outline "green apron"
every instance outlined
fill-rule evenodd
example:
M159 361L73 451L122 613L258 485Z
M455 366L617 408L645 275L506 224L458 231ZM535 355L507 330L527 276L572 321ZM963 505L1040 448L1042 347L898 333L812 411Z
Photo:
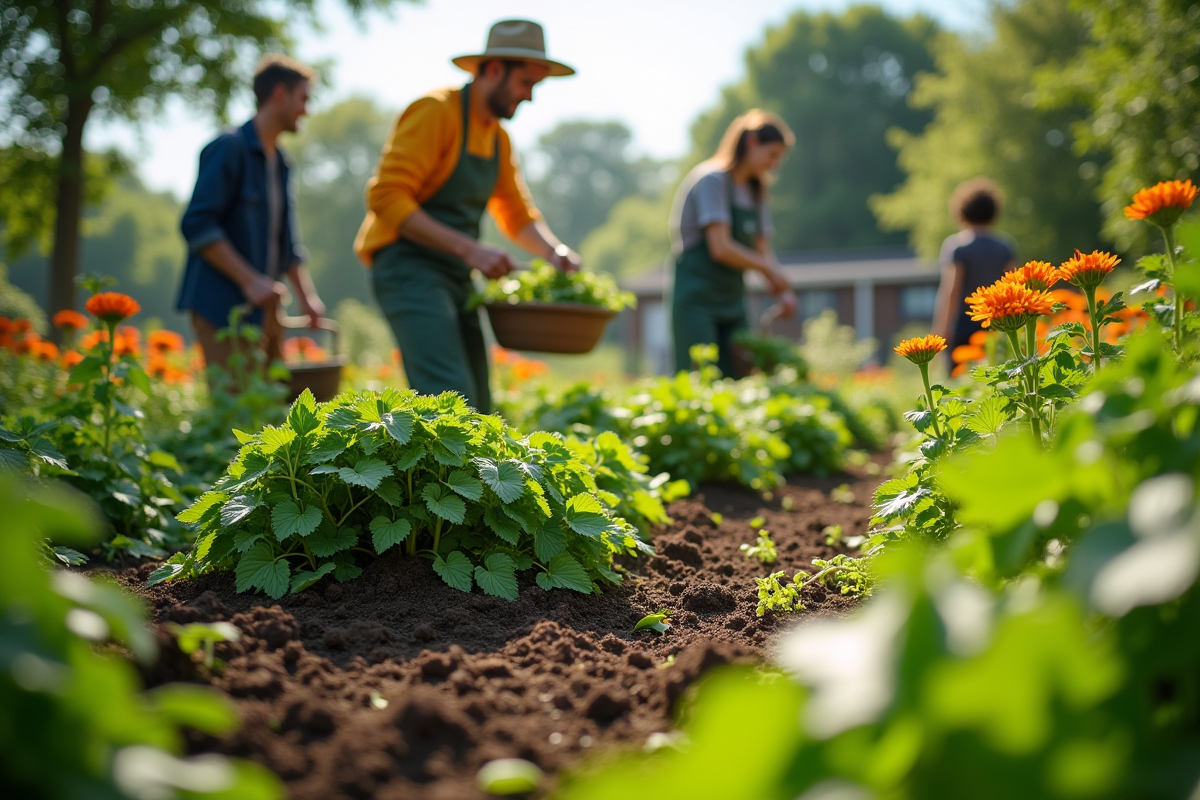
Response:
M466 311L466 303L473 291L470 268L458 257L402 239L375 252L371 271L374 293L395 334L409 386L422 394L436 394L450 390L459 392L479 413L490 413L491 404L487 352L478 310ZM435 194L423 203L421 209L438 221L475 239L479 238L480 221L495 188L499 172L499 141L491 158L478 157L467 152L469 129L469 83L461 92L463 128L461 149L455 170Z
M745 296L744 271L721 264L710 256L706 238L677 256L672 304L672 323L676 371L687 370L693 365L688 351L695 344L716 344L718 348L718 366L724 375L734 377L733 337L736 332L747 327ZM733 202L733 182L730 176L727 180L731 213L731 235L734 241L752 249L756 247L762 229L758 210L738 207Z

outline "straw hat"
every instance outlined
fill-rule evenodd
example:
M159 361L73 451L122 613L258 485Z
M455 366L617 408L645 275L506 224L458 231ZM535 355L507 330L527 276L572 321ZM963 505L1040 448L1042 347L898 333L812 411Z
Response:
M491 27L484 52L476 55L464 55L452 59L453 64L473 74L477 73L479 64L489 59L507 59L533 62L545 65L549 70L548 77L568 76L575 74L575 69L546 57L544 31L540 24L527 20L500 20Z

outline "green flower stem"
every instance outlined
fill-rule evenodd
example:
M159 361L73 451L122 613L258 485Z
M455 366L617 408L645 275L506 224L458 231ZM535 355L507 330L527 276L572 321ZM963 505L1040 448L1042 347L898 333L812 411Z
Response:
M1028 358L1034 362L1030 364L1029 371L1032 401L1031 406L1031 419L1034 435L1040 440L1041 435L1040 426L1040 371L1037 362L1038 351L1036 334L1037 318L1035 317L1026 322L1026 329L1028 353Z
M340 528L350 516L357 509L374 496L369 492L357 503L353 504L349 510L345 513L336 526Z
M1099 334L1099 329L1096 308L1096 286L1084 286L1083 288L1087 302L1091 327L1091 342L1093 354L1093 374L1097 373L1100 366L1100 354L1098 338Z
M938 425L937 412L932 393L928 373L928 363L918 363L921 374L931 415L934 432L937 438L941 438L940 426Z
M433 548L434 553L437 554L440 542L441 529L443 520L438 516L435 526Z
M104 349L104 366L103 373L106 386L104 410L104 439L103 450L106 457L111 459L112 455L110 450L111 442L113 399L112 362L115 351L115 338L116 322L105 322L108 332L108 340Z
M1173 348L1177 353L1182 349L1182 321L1184 313L1184 299L1175 278L1176 263L1175 258L1175 246L1174 225L1161 227L1164 239L1166 254L1172 280L1173 300L1173 317L1172 321L1173 341Z
M1031 428L1036 438L1040 441L1041 436L1038 409L1029 399L1036 394L1032 386L1037 376L1032 376L1028 366L1022 366L1021 371L1024 394L1024 405L1026 412L1030 419ZM1015 356L1019 360L1025 360L1027 357L1022 348L1018 334L1016 330L1006 330L1006 334ZM1033 343L1036 348L1036 342Z

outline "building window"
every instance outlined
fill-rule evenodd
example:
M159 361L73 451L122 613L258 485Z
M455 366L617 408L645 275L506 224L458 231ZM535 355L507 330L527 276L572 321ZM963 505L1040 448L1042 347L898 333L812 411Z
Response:
M800 310L802 319L809 319L817 316L825 310L836 309L837 305L837 297L836 290L809 290L802 293L800 299Z
M937 287L932 285L903 286L900 293L900 308L902 317L906 320L923 319L932 319L935 311L937 292Z

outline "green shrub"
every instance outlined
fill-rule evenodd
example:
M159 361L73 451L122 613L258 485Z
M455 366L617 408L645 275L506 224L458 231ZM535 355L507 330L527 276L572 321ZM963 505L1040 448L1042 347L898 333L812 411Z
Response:
M0 505L5 511L5 551L0 563L0 797L75 800L79 798L233 798L269 800L283 796L279 780L259 766L214 755L182 760L184 726L218 736L237 727L237 712L212 691L192 686L169 686L141 693L133 664L110 650L105 643L118 644L137 659L152 659L156 640L145 627L140 605L116 586L87 580L78 574L47 569L40 542L45 535L81 544L94 540L96 532L76 506L77 499L51 489L20 484L10 478L0 478Z
M563 587L586 593L621 579L610 563L614 553L652 552L629 523L615 515L602 498L615 505L620 499L600 491L593 470L558 434L536 433L522 439L498 417L475 414L456 393L427 398L410 391L387 390L381 393L346 393L319 407L307 391L293 405L282 427L267 427L255 435L239 434L243 446L228 472L179 519L197 527L196 545L191 553L174 557L151 577L152 582L224 568L235 569L238 590L260 589L274 598L303 589L329 574L344 582L361 574L361 563L395 547L432 559L434 570L452 587L468 592L476 583L485 593L516 599L518 572L537 567L536 582L545 589Z

